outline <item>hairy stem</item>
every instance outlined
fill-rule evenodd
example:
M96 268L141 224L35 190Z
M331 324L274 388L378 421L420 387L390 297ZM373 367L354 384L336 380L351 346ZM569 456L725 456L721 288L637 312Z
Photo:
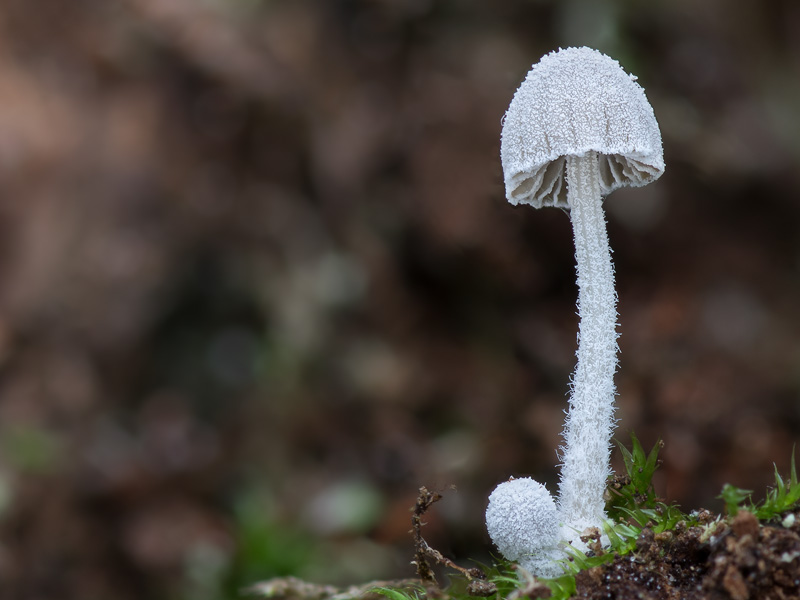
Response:
M578 307L580 318L576 369L572 381L568 415L565 423L559 501L560 510L566 529L580 531L589 526L599 527L605 517L603 496L609 471L610 449L615 394L614 375L617 366L616 299L613 270L600 189L600 177L597 153L591 152L582 157L567 157L568 200L575 239L577 269ZM575 533L567 535L568 539L576 537Z

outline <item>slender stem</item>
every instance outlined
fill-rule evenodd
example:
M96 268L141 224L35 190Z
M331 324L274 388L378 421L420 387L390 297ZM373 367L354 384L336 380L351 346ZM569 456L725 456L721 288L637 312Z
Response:
M617 367L616 296L613 270L600 189L600 177L597 153L591 152L583 157L567 157L568 200L575 239L577 269L578 307L580 318L576 369L572 381L568 415L565 422L559 504L566 527L580 531L589 526L600 526L605 517L603 497L610 468L609 464L615 390L613 378Z

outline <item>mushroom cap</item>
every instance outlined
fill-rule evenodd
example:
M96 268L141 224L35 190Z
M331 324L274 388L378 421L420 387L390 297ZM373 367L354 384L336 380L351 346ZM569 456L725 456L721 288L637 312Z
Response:
M582 156L591 151L598 152L601 175L601 192L603 196L622 186L643 186L660 177L664 170L661 134L652 109L635 77L625 73L617 61L593 49L583 47L562 49L544 56L530 71L516 92L503 121L501 155L508 201L513 204L526 203L535 207L552 206L568 208L565 172L566 156Z
M559 527L558 513L554 500L544 485L530 478L519 478L509 480L498 485L491 494L486 512L486 525L491 539L503 555L510 560L536 559L540 555L549 555L558 543Z

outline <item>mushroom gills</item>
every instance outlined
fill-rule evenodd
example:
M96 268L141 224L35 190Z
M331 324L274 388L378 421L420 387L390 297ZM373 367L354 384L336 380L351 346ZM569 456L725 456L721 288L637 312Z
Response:
M566 185L566 158L561 156L530 171L517 173L512 180L513 189L509 193L510 201L514 204L528 204L538 208L545 206L554 206L569 209ZM618 188L626 185L635 186L643 186L660 176L660 170L649 163L617 154L606 154L598 153L598 162L601 192L603 196Z
M550 162L546 163L533 171L518 173L514 180L513 189L510 193L510 201L514 204L529 204L538 208L548 204L552 204L552 200L548 201L549 197L558 199L556 205L566 206L565 167L565 157L560 157Z
M635 186L643 186L660 176L661 171L646 162L637 160L632 157L628 157L618 154L600 154L599 166L603 196L618 188L626 185Z

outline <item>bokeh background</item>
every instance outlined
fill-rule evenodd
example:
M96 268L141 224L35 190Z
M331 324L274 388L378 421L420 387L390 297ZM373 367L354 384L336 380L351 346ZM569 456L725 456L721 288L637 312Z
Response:
M336 585L412 575L409 509L421 484L446 493L429 517L428 540L453 559L489 560L491 547L481 522L487 494L512 473L556 484L555 459L576 343L574 264L569 220L561 211L511 207L505 202L499 158L500 121L516 87L539 56L563 45L593 45L639 76L662 127L667 173L650 187L615 193L606 201L619 290L621 365L618 376L620 440L634 430L646 446L665 440L658 491L687 508L722 508L716 497L725 481L763 493L775 463L785 474L800 426L800 4L793 0L319 0L4 0L0 5L0 597L17 599L220 600L261 579L289 574Z

